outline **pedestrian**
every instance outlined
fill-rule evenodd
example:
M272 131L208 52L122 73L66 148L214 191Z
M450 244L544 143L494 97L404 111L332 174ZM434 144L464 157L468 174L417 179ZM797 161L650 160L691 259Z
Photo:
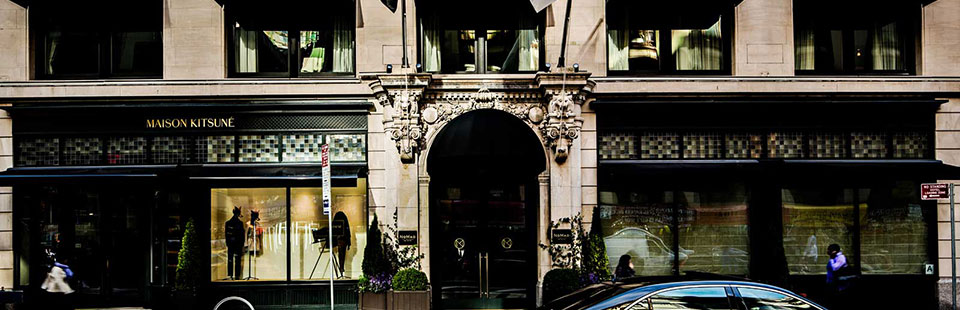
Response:
M73 276L73 272L67 264L57 261L53 252L48 252L49 266L49 270L46 278L41 285L41 289L47 294L48 309L72 309L69 299L70 295L74 291L67 282Z
M838 244L829 244L827 251L830 258L827 265L827 272L826 281L829 299L833 309L847 309L846 304L846 293L849 289L854 276L852 269L848 263L846 258Z
M631 256L627 254L623 254L620 258L617 266L615 272L615 277L614 282L625 278L635 277L635 273L634 266L631 260Z

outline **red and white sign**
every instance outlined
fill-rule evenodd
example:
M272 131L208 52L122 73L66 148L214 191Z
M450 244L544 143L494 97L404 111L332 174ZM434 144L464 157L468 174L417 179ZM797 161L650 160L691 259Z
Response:
M323 215L330 215L331 191L331 169L329 165L329 148L327 144L323 144L321 147L321 159L322 181Z
M926 200L949 199L949 188L948 184L942 183L925 183L921 185L921 199Z

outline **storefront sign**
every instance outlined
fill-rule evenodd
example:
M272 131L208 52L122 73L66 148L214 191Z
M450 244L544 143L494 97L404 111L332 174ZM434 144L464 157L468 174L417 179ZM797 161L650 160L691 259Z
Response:
M924 200L949 199L949 191L948 184L942 183L925 183L921 185L921 199Z
M398 232L398 239L399 245L417 245L417 239L418 233L414 230L402 230Z
M146 119L146 128L151 129L174 129L197 128L235 128L235 117L221 118L211 118L168 118Z
M571 244L573 240L572 230L568 229L553 229L551 235L551 242L554 244Z

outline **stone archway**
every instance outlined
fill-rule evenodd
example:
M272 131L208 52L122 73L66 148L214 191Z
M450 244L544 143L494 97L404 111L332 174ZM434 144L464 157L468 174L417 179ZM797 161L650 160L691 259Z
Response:
M462 114L452 120L438 132L430 146L426 164L430 179L428 193L430 261L435 304L440 308L481 309L529 308L535 305L537 279L540 196L539 175L546 170L546 157L539 139L523 122L508 113L492 109L481 109Z

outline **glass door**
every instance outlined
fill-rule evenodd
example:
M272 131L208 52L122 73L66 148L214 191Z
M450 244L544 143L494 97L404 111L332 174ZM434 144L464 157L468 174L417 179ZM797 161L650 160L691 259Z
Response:
M529 207L531 187L527 184L500 184L488 183L459 185L439 181L432 194L435 199L432 208L431 245L433 249L434 283L439 283L437 299L443 309L522 309L531 307L536 274L535 255L536 250L533 219L529 212L534 211L536 207Z

